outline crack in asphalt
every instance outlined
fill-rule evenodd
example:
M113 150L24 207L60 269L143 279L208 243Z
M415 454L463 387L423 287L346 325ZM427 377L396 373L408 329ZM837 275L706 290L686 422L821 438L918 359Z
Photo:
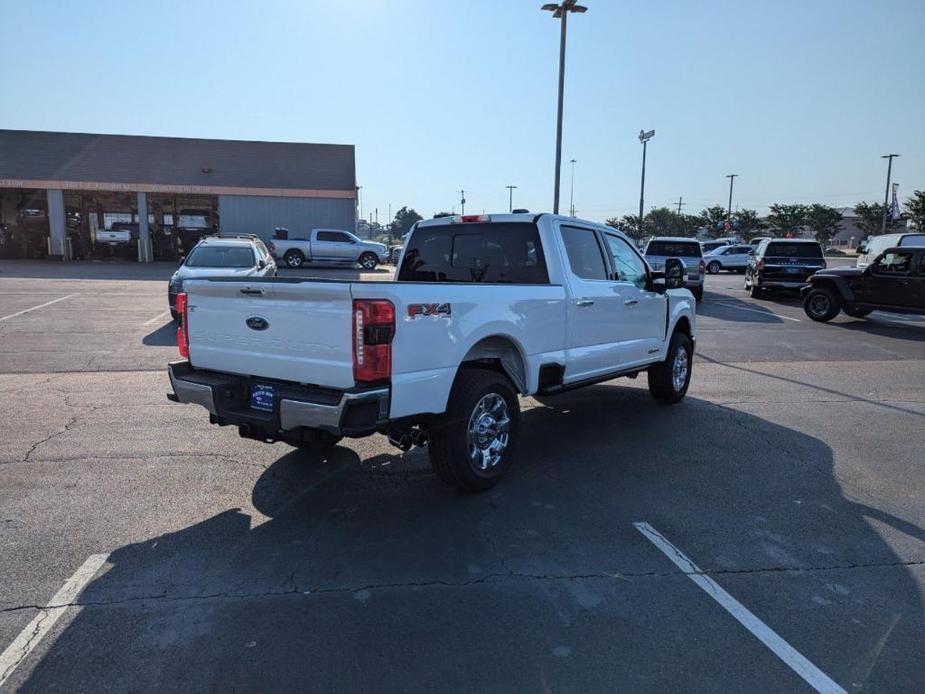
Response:
M105 600L79 600L68 603L52 604L43 606L28 604L0 609L0 614L27 610L42 611L72 607L106 607L146 601L181 602L223 599L236 600L301 595L351 594L360 591L437 587L461 588L490 583L502 583L510 581L561 581L684 577L696 575L711 576L729 576L792 573L796 574L852 570L925 566L924 560L833 565L814 567L761 567L750 569L724 569L689 572L679 571L609 572L574 574L540 574L509 571L505 573L492 572L479 577L461 581L438 580L393 582L319 588L298 585L295 580L295 572L291 572L284 582L288 587L284 589L249 592L245 591L228 591L182 596L168 596L169 587L156 594Z
M38 637L42 623L48 618L51 607L38 608L41 612L41 616L36 622L32 632L21 650L20 657L7 668L4 672L0 673L0 682L3 682L25 659L30 653L32 649L31 647L34 640Z

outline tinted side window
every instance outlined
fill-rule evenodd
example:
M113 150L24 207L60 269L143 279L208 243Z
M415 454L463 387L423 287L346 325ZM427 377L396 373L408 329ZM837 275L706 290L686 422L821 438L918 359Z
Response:
M689 257L702 257L702 252L700 244L695 241L687 242L651 241L646 250L646 255ZM717 245L712 248L718 248L722 246Z
M317 241L341 242L341 243L350 241L349 237L345 234L337 232L323 231L319 231L317 234Z
M903 247L916 246L925 246L925 234L909 234L901 238L898 245Z
M606 233L605 237L612 258L618 281L630 282L640 289L645 289L647 282L647 275L645 263L633 249L624 241L618 237Z
M561 232L572 273L583 279L600 280L608 279L606 267L596 233L592 230L566 226L562 226Z
M888 252L879 258L874 265L874 271L878 274L887 274L892 275L909 274L912 267L913 252Z
M546 284L549 280L536 226L532 223L466 223L417 228L411 236L398 273L398 281Z

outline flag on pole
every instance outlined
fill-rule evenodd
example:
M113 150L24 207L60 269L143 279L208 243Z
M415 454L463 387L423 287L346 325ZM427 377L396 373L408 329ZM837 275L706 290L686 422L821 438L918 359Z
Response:
M898 183L892 183L892 201L891 210L892 220L895 221L900 218L900 213L898 199Z

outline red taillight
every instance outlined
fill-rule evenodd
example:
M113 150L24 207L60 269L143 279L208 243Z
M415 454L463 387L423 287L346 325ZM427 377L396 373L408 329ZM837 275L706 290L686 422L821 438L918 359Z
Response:
M765 265L763 260L762 260L757 263L756 268L759 272L763 271Z
M706 269L705 260L701 259L699 265L699 271L701 275L706 273Z
M271 241L268 241L267 245L268 249L271 253L275 254L276 250L275 244Z
M467 223L490 222L490 216L488 215L458 215L452 218L455 223Z
M359 300L353 300L353 356L354 378L357 383L370 383L389 379L391 375L391 343L395 329L395 312L393 304L386 300Z
M189 358L188 314L188 298L186 292L179 292L176 298L175 309L180 317L180 324L177 329L177 344L180 357Z

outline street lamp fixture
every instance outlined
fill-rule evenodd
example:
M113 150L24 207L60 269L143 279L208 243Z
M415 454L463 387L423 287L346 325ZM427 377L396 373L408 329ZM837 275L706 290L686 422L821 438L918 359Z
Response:
M517 186L515 185L509 185L505 187L509 190L509 213L513 211L512 200L513 190L517 188Z
M644 194L646 156L647 142L654 137L655 133L654 129L648 131L640 130L639 136L639 140L643 147L641 182L638 222L638 231L641 239L643 228Z
M558 215L559 209L561 165L561 153L563 110L564 80L567 19L569 13L585 13L588 8L577 4L577 0L563 0L558 3L547 3L541 6L541 10L553 12L553 17L560 20L560 45L558 91L558 100L554 195L553 213Z

